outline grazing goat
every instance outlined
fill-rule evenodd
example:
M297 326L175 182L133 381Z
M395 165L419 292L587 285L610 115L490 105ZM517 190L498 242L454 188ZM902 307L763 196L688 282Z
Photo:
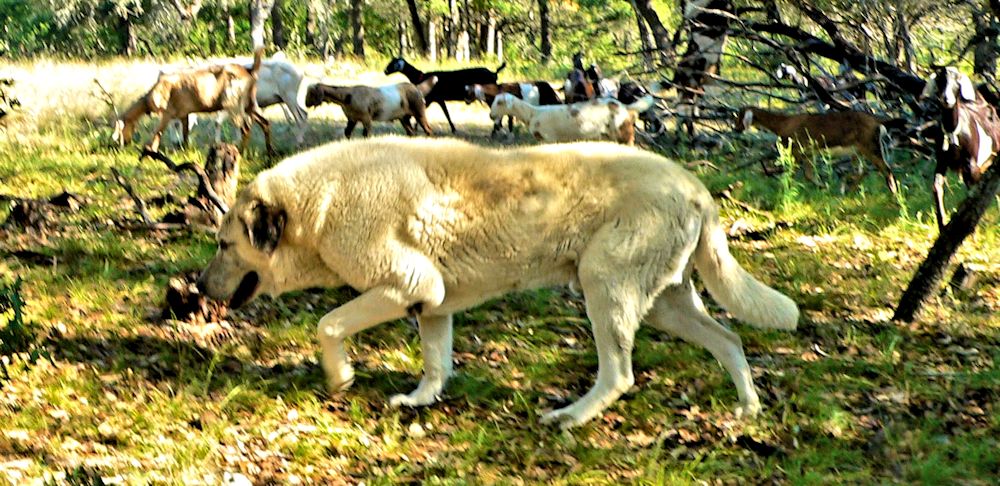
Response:
M933 196L935 200L935 212L939 230L943 230L945 225L943 193L947 172L951 170L958 172L968 188L978 182L987 168L991 165L1000 146L1000 121L995 110L974 87L968 76L953 67L939 68L930 78L920 98L934 97L940 105L941 113L940 126L935 143L937 160L933 184Z
M242 133L241 151L245 151L248 144L253 123L257 123L264 132L268 154L274 153L271 141L269 123L259 110L256 100L257 77L262 63L263 49L259 48L255 53L254 62L249 69L238 64L225 64L161 73L152 88L144 95L134 102L116 122L114 139L123 145L131 140L137 122L144 115L155 113L162 114L147 149L157 152L162 132L172 120L181 120L184 142L188 140L189 131L188 116L195 113L227 112Z
M630 145L634 144L634 113L648 110L654 103L653 96L646 96L633 104L625 105L613 99L608 98L569 105L533 106L507 93L502 93L496 97L491 108L491 117L495 120L503 116L512 115L527 122L529 127L529 131L538 141L555 142L608 139Z
M501 93L509 93L516 97L521 99L530 104L537 106L562 104L562 100L548 82L542 81L532 81L534 82L491 84L474 84L466 86L466 95L465 100L467 104L477 100L484 102L488 106L492 106L495 97ZM503 121L498 119L494 125L493 134L499 132ZM513 117L508 116L508 127L513 133Z
M259 107L263 108L280 103L288 123L295 123L295 139L297 144L302 144L307 126L308 113L302 103L300 93L303 89L304 74L288 61L282 58L274 58L263 61L258 76L256 98ZM253 65L243 65L248 68Z
M749 107L742 109L736 122L736 132L742 132L756 124L776 134L783 143L793 142L793 155L799 161L802 149L812 141L823 147L832 148L855 148L859 154L872 162L884 177L891 193L896 195L897 183L885 155L888 149L888 133L881 120L867 113L848 111L844 112L812 113L791 115L773 112L758 108ZM816 183L812 161L807 161L803 166L806 178L811 182ZM853 186L860 182L863 171L852 182Z
M427 135L431 135L432 131L427 121L424 97L432 90L438 78L433 76L416 85L407 82L376 88L365 86L342 87L317 83L309 87L306 97L306 106L311 108L328 101L340 105L348 121L344 131L345 137L350 138L358 122L363 125L363 136L369 137L372 121L386 121L399 120L408 135L415 135L415 129L410 123L410 116L414 117Z
M419 70L399 56L390 61L384 72L387 75L397 72L402 73L412 83L416 85L431 77L437 77L437 82L431 92L424 96L424 100L427 106L433 103L439 104L450 126L452 133L456 133L456 129L448 111L445 101L460 101L465 99L465 86L472 84L496 84L498 73L505 68L506 62L502 63L494 72L482 67L470 68L451 71L435 71L426 73Z
M286 60L283 54L279 52L274 57L262 61L257 82L256 99L258 107L262 109L275 104L280 104L287 121L295 125L294 134L297 145L302 143L307 126L308 113L303 105L304 88L303 84L304 76L297 68ZM251 60L250 64L240 60L220 60L215 64L238 63L249 69L253 66ZM190 114L187 121L189 130L196 124L196 115ZM223 115L219 114L216 120L216 137L218 142L219 134L219 128ZM186 146L188 141L185 137L183 142ZM177 120L178 125L184 122Z

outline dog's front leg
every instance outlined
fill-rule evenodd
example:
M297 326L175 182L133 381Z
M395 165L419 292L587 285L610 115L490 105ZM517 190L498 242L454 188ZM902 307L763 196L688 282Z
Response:
M322 349L322 363L328 382L331 393L338 392L350 386L354 378L353 370L347 358L344 340L354 334L381 323L406 316L408 307L414 303L407 294L393 287L380 286L371 289L354 299L330 312L320 319L318 326L318 336Z
M417 388L408 395L398 394L390 398L390 406L418 406L427 405L435 402L452 370L452 316L434 316L422 315L418 317L424 364L424 374Z

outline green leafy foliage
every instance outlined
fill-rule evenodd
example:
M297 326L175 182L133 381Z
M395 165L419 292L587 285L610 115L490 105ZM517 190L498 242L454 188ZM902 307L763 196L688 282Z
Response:
M37 325L24 321L24 309L25 303L21 294L22 279L18 278L12 282L0 283L0 371L5 379L9 377L9 363L22 359L25 365L33 363L40 357L44 355L44 351L37 345Z

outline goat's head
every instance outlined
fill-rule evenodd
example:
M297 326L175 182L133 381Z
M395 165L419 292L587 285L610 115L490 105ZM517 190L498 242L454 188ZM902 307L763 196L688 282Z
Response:
M466 104L470 104L479 99L482 92L481 86L478 84L474 84L470 85L465 85L465 96L464 100Z
M324 101L324 97L322 85L317 83L309 86L306 93L305 102L306 107L311 108L320 105Z
M576 69L569 74L565 87L566 95L566 103L585 101L592 99L596 96L594 86L588 79L584 71Z
M754 113L752 108L744 108L736 113L737 116L734 127L734 131L741 134L752 126Z
M600 81L603 77L602 73L599 67L595 64L591 64L585 71L586 78L590 81L596 83Z
M509 114L510 109L514 102L513 103L514 96L509 93L500 93L495 98L491 106L490 115L491 119L495 121L505 115Z
M383 73L387 75L397 72L401 72L406 65L406 61L401 57L396 57L391 60L388 64Z
M921 99L935 97L945 108L953 108L960 98L965 101L976 101L976 90L969 77L954 67L940 67L931 76L927 82L921 94Z

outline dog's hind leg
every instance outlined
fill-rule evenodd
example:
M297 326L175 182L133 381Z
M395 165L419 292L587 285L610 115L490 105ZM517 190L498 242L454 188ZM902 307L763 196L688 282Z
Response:
M638 287L622 282L595 282L591 279L581 278L588 316L591 321L598 358L598 372L595 384L582 398L565 408L554 410L543 415L541 419L542 423L557 423L564 429L582 424L594 417L616 400L634 384L631 357L635 332L638 327L640 316L638 311L639 303L633 299L639 292Z
M438 316L420 315L418 319L424 364L424 374L417 388L408 395L400 394L393 396L390 400L391 406L419 406L431 404L436 401L452 371L452 315Z
M728 371L737 388L740 404L735 411L737 416L754 416L761 410L760 402L753 383L749 365L746 360L739 336L719 323L708 315L689 278L685 278L681 285L668 287L658 296L645 321L657 329L670 333L691 343L700 345L707 349Z
M682 283L684 274L699 238L701 227L699 218L692 212L665 204L660 207L645 208L633 214L625 214L613 219L596 233L580 259L578 276L587 306L587 314L592 324L598 356L598 375L594 386L581 399L567 407L547 413L541 418L544 423L558 422L563 429L587 422L617 399L634 384L631 357L635 333L643 316L650 310L655 298L665 287Z

